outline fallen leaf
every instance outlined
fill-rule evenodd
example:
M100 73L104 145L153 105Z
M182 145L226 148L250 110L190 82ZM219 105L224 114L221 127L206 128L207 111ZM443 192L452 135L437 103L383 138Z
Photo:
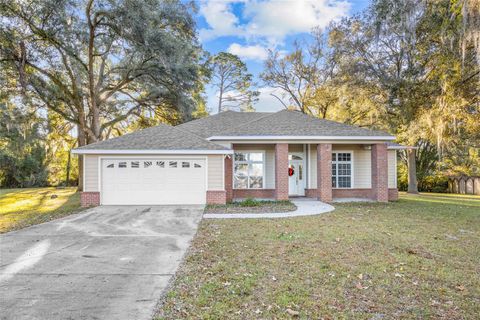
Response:
M363 278L363 274L360 274L356 277L359 278L361 281Z
M300 312L293 310L289 308L287 308L286 311L289 315L294 316L299 316Z
M394 275L395 277L399 277L399 278L403 277L403 275L399 273L395 273Z
M458 237L451 235L447 234L445 235L447 239L454 240L458 240Z
M456 285L456 289L460 291L464 291L465 289L466 288L462 285L458 285L457 287Z

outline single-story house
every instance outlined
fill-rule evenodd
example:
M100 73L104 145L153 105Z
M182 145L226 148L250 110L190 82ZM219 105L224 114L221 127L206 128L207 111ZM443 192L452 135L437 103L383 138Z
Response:
M313 197L325 202L330 202L336 198L367 198L382 202L397 199L397 150L403 147L391 142L396 138L388 133L316 118L296 111L285 110L274 113L228 111L175 126L160 125L75 149L73 153L83 156L83 189L81 200L83 206L98 205L222 204L240 198L255 198L285 200L294 197Z

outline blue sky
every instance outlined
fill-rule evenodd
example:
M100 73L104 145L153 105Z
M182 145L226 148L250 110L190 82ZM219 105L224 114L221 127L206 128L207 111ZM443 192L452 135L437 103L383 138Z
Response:
M282 109L281 103L271 96L272 88L264 87L258 76L263 69L263 63L269 49L289 52L295 39L308 38L313 27L325 27L332 21L360 12L368 6L370 0L243 0L239 1L231 0L205 0L198 2L199 11L196 17L200 40L204 49L213 54L224 51L236 54L247 64L249 70L254 76L261 94L259 101L254 107L258 111L274 111ZM216 91L207 86L208 106L211 112L215 114L216 98Z

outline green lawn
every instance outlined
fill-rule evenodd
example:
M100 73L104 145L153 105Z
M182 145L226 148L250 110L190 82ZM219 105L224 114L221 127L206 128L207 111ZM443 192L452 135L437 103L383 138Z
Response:
M369 203L337 204L334 212L318 216L275 220L204 220L182 267L158 314L159 319L191 318L196 319L280 319L292 317L311 319L477 319L480 312L480 197L443 194L425 194L414 196L402 194L399 202L386 204Z
M78 211L80 207L80 198L75 188L65 188L61 189L51 188L28 188L24 189L0 189L0 233L2 233L49 221Z

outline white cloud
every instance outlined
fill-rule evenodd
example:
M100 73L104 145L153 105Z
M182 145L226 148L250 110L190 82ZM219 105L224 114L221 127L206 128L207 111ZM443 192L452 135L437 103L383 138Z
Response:
M233 43L228 47L227 52L234 54L245 60L254 60L261 61L265 60L268 56L268 50L264 47L260 45L247 45L243 46L237 43Z
M280 89L269 87L258 88L258 90L260 93L258 102L254 106L255 110L259 112L273 112L278 111L284 109L283 104L276 98L271 94L273 94L281 98L282 93Z
M325 28L331 22L339 19L347 14L350 8L350 2L339 0L298 0L294 1L264 0L223 1L213 0L208 0L200 4L200 11L209 25L209 29L200 29L200 38L205 41L224 36L235 36L250 40L266 40L271 44L277 44L283 41L286 36L298 33L310 32L315 27ZM240 18L234 14L232 3L243 3L243 10Z
M236 35L239 31L237 25L239 20L231 10L231 6L232 1L225 0L225 1L208 0L201 3L199 13L203 16L210 27L209 29L200 29L200 39L206 41L221 36Z

